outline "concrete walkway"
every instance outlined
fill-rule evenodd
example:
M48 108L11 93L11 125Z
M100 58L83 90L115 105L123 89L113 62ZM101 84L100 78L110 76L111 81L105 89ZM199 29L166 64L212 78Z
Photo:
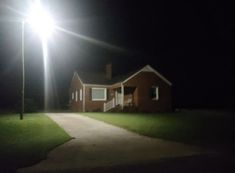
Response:
M159 159L172 157L187 156L198 154L201 152L198 148L179 143L146 137L137 134L118 127L113 126L81 115L69 113L51 113L47 115L61 126L68 134L75 138L56 148L50 152L46 160L44 160L37 164L29 167L18 170L18 172L24 173L49 172L70 172L83 171L99 167L103 167L126 164L147 162Z

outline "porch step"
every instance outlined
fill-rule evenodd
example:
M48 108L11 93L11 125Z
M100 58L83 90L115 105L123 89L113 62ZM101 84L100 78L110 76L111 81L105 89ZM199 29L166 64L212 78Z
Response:
M126 112L138 112L138 108L135 106L124 106L123 110L121 111Z
M109 112L121 112L122 110L121 106L120 105L116 105L116 106L108 111Z
M138 111L137 107L133 106L124 106L123 111L122 108L120 105L117 105L117 106L113 108L106 112L138 112Z

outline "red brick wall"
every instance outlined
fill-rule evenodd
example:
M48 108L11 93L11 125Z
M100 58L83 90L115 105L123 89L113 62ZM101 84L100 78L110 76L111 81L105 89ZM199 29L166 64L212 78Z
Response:
M127 86L136 87L135 91L134 92L133 99L135 104L138 108L139 111L149 112L164 111L171 111L172 102L171 97L171 86L170 86L164 81L155 74L152 72L141 72L126 82L125 81L124 86ZM70 103L70 109L73 111L83 111L83 101L80 101L79 96L80 89L83 89L82 85L80 81L77 76L75 76L72 81L71 86L69 93ZM114 91L110 88L107 89L107 100L105 101L92 101L91 96L91 88L95 86L86 86L85 89L85 111L103 111L103 104L111 99L114 95ZM153 100L150 96L150 90L152 86L158 86L159 88L159 99L157 100ZM76 89L78 92L78 100L76 103L75 98L75 93ZM74 92L74 99L71 98L72 92ZM96 86L96 88L105 88L103 87L102 87Z
M150 112L154 112L159 111L163 112L164 111L170 111L171 109L171 86L170 86L164 81L155 74L152 72L141 72L126 82L125 81L124 86L136 86L137 90L135 91L134 96L135 104L137 104L138 108L139 111ZM159 99L157 100L153 100L150 96L150 90L152 86L158 86L159 88Z
M99 88L104 88L106 87L94 86L86 86L85 92L86 100L85 107L85 111L89 112L98 111L103 111L103 107L104 103L110 100L110 97L111 89L107 88L107 100L105 101L92 101L91 95L91 91L92 87Z
M69 93L70 105L70 110L78 112L76 111L80 111L79 112L83 111L83 105L82 107L83 101L80 101L80 89L83 89L82 85L79 79L77 78L79 77L74 76L74 78L72 80L70 89ZM77 101L75 100L76 96L76 89L78 92L78 99ZM72 91L74 94L74 98L72 101Z

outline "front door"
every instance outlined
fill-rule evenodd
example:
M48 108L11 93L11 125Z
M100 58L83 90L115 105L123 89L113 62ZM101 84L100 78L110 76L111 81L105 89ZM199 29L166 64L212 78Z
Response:
M116 101L115 99L116 105L121 105L122 103L122 94L117 91L115 91L115 97Z

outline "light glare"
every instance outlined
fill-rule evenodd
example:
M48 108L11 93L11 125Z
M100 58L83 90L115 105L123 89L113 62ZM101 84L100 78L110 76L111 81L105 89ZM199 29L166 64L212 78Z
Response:
M36 1L31 7L28 16L27 21L32 27L39 35L42 39L46 39L47 38L52 34L54 27L54 22L52 17L41 5L40 1Z

